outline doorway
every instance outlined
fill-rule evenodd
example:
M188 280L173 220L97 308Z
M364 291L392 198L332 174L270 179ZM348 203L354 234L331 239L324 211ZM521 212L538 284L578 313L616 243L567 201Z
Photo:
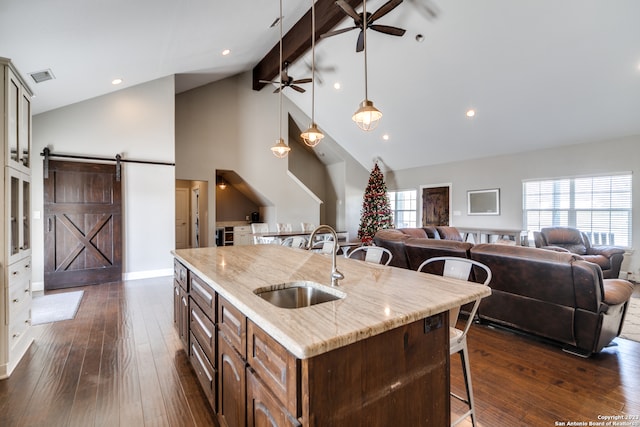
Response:
M44 288L47 290L118 281L122 279L122 208L121 181L116 179L116 165L49 160L48 175L43 181L44 239Z
M176 249L205 247L208 246L208 181L176 180L176 220L175 241Z
M446 226L450 225L450 184L444 184L446 185L428 186L422 187L422 194L421 198L422 206L422 226Z

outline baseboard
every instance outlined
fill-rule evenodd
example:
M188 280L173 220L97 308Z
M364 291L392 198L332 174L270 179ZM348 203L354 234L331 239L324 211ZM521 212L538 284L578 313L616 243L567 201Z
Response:
M172 268L167 269L151 270L144 271L124 273L123 276L123 280L135 280L153 278L160 277L171 276L175 273Z
M135 272L123 273L122 280L133 280L153 278L171 276L174 274L172 267L168 269L151 270ZM44 284L43 280L38 282L32 282L32 292L44 291Z

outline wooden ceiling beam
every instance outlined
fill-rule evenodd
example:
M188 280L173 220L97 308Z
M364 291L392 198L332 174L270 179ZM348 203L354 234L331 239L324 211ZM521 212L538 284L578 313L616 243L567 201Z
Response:
M283 62L293 63L311 48L311 8L305 14L283 37L282 47L283 53ZM315 5L316 25L316 44L321 35L331 30L347 17L343 10L332 0L317 0ZM279 60L279 44L278 42L253 69L253 90L261 90L266 84L260 83L260 79L270 81L278 76L280 67ZM344 0L355 9L362 4L362 0Z

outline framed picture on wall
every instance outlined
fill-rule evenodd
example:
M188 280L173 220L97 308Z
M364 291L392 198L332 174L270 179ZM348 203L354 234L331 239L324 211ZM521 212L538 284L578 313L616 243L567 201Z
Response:
M500 215L500 193L499 189L487 189L485 190L468 190L467 195L468 215Z

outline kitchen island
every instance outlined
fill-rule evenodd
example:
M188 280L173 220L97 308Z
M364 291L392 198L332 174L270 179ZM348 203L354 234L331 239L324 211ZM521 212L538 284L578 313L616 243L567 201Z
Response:
M255 294L256 290L290 282L309 281L326 285L330 283L331 261L330 256L274 245L251 246L175 250L175 321L201 384L222 425L289 425L322 426L449 425L449 357L448 310L491 294L488 287L411 271L338 257L338 269L346 276L332 292L338 292L342 298L303 308L289 309L277 307Z

